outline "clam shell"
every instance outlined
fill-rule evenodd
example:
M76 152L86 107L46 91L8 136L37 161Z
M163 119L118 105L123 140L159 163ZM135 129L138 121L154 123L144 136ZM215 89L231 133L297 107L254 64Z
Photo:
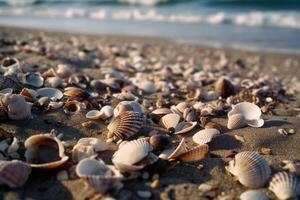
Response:
M183 153L186 153L188 150L187 144L185 142L185 138L182 138L182 139L179 144L175 149L175 150L171 152L169 156L166 158L169 160L175 159L175 158ZM163 153L166 151L162 152Z
M264 158L263 156L255 152L251 151L245 151L240 153L239 153L235 156L234 160L231 160L226 168L229 172L236 176L241 184L247 187L252 188L258 188L264 186L270 177L271 171L270 167L268 163Z
M89 94L82 89L77 87L67 87L64 92L63 95L69 97L69 99L76 100L80 101L89 97Z
M178 114L172 113L170 114L168 114L164 116L160 119L160 124L165 128L169 130L174 130L172 129L176 130L175 129L178 124L180 120L180 116Z
M178 124L175 129L175 132L173 133L177 134L181 134L186 133L192 130L197 124L197 122L182 122L178 123Z
M145 122L145 117L143 113L140 113L127 111L122 113L111 121L111 122L107 127L108 131L109 129L108 138L128 139L129 137L134 135L141 129Z
M288 199L295 198L300 195L300 181L293 175L286 172L279 172L273 176L271 182L270 180L269 190L270 190L275 193L275 194L279 199L284 200Z
M153 148L153 150L158 151L162 150L169 147L167 146L170 146L171 142L171 138L169 136L165 135L154 135L150 137L149 142L150 144Z
M6 89L2 89L0 92L0 94L12 94L13 93L13 89L11 88L4 88Z
M136 85L139 89L146 93L150 93L151 94L156 92L156 88L154 83L152 81L144 80L140 80L142 81L138 81Z
M28 178L31 172L31 167L27 164L23 162L17 160L14 160L10 161L0 161L0 185L3 184L4 184L12 188L22 187L24 185Z
M183 113L185 109L189 108L191 106L186 102L180 102L180 103L176 105L176 109L180 112Z
M7 113L9 118L15 120L21 120L26 119L31 117L31 104L30 104L26 102L24 97L23 96L12 94L14 95L8 94L6 94L4 98L6 98L6 102L5 103L7 106Z
M85 104L74 100L75 101L70 101L66 102L64 106L64 110L66 114L75 114L81 111L85 108Z
M153 116L154 115L160 116L163 117L161 116L166 115L172 113L172 111L170 109L166 108L159 108L152 111Z
M23 81L21 81L25 84L36 87L40 87L43 86L44 82L44 78L38 73L28 73L30 74L25 74L23 78Z
M129 111L143 113L143 111L141 106L138 102L134 101L121 101L115 108L113 112L115 117L124 112Z
M59 90L55 88L45 87L46 88L41 88L37 90L37 96L42 97L49 97L47 98L55 100L59 100L63 97L63 93Z
M89 119L93 119L94 120L101 119L101 112L98 110L92 110L88 112L87 111L86 118Z
M179 111L176 107L177 106L172 105L170 108L171 111L175 114L179 115L181 119L182 117L183 119L183 113Z
M200 145L206 144L212 141L213 138L220 134L219 130L215 129L206 129L202 130L194 134L192 138L194 142Z
M240 114L236 114L229 116L227 126L228 129L237 129L247 126L247 123L245 118L244 115Z
M226 98L231 95L234 94L234 87L233 85L230 81L223 77L222 77L220 78L219 78L217 82L215 84L215 90L222 98Z
M174 158L175 160L179 160L185 162L193 162L201 160L205 158L209 151L209 149L208 145L204 144L205 145L200 145L193 148L179 155Z
M259 127L263 126L264 122L262 118L261 120L261 110L258 106L253 103L246 102L242 102L233 106L231 111L228 113L228 117L229 117L235 114L239 114L243 115L246 121L249 126L258 127Z
M34 168L45 169L51 169L56 168L60 166L65 163L68 159L68 155L67 157L64 152L64 147L61 141L56 137L50 134L42 134L38 135L35 135L30 137L26 140L24 145L26 149L25 156L27 162L31 164L29 165Z
M253 190L248 190L244 192L240 195L240 200L269 200L269 198L263 193L259 191Z

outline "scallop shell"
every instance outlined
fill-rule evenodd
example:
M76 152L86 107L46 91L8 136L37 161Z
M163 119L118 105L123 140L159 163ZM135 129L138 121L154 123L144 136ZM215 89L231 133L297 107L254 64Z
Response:
M63 93L59 90L55 88L45 87L46 88L41 88L37 90L37 96L44 97L49 97L47 98L55 100L59 100L63 97Z
M17 160L13 160L11 161L0 161L0 185L4 184L12 188L22 187L24 185L28 178L31 172L31 167L27 164L23 162Z
M229 116L227 126L228 129L237 129L247 126L247 123L245 118L244 115L240 114L236 114Z
M171 138L169 136L165 135L153 135L155 136L151 136L149 140L150 145L153 147L153 150L158 151L162 150L169 147L167 146L170 146L171 142Z
M247 187L254 188L258 188L264 186L270 177L271 171L270 167L268 163L264 158L264 157L257 153L252 151L245 151L240 153L239 153L235 156L234 160L231 160L226 168L229 172L236 176L241 184Z
M175 132L173 133L177 134L181 134L189 132L197 125L197 122L181 122L179 123L178 123L177 127L176 125Z
M135 171L139 170L145 167L145 165L135 165L139 162L148 156L148 155L153 149L152 147L147 140L147 139L143 138L139 139L128 142L119 147L119 149L115 152L113 156L112 161L117 168L122 172Z
M142 107L141 106L138 102L134 101L122 101L115 107L114 112L114 117L115 117L122 113L127 111L131 111L136 112L143 113Z
M273 176L269 186L269 190L270 190L275 193L275 194L279 199L284 200L288 199L295 198L300 195L300 181L293 175L286 172L279 172Z
M242 102L233 106L231 111L228 113L228 117L229 117L235 114L242 114L245 118L246 121L249 126L255 127L259 127L263 126L264 122L264 120L260 118L262 113L261 114L261 109L256 105L253 103L246 102Z
M141 129L144 124L146 119L145 118L144 114L135 112L126 111L121 114L112 120L110 124L107 127L108 131L109 129L108 138L126 139L136 134Z
M19 95L12 94L5 94L2 100L3 104L6 105L8 117L11 119L16 120L21 120L26 119L31 117L31 104L30 104L26 102L24 97Z
M88 158L81 160L76 167L76 173L79 177L85 179L88 184L96 190L101 193L105 193L106 192L110 189L118 187L120 185L120 181L123 179L123 175L117 170L110 166L105 165L105 163L101 160L97 160L89 158Z
M259 191L253 190L248 190L244 192L240 195L240 200L269 200L269 198L263 193Z
M72 151L72 160L73 162L77 162L85 158L86 158L98 155L97 154L96 152L108 150L108 145L104 142L96 138L81 138L73 148Z
M26 140L24 145L26 149L25 156L27 162L31 164L29 165L34 168L45 169L51 169L56 168L60 166L65 163L68 159L68 155L67 157L64 152L64 147L61 141L56 137L50 134L42 134L38 135L35 135L30 137Z
M64 112L67 114L75 114L85 109L85 104L74 100L75 101L67 101L64 106Z
M29 74L24 74L24 77L23 75L22 80L23 84L25 84L36 87L40 87L43 86L44 82L44 78L38 73L27 73Z
M223 77L222 77L220 78L219 78L217 82L215 84L215 90L222 98L226 98L231 95L234 94L234 87L233 85L230 81Z
M175 129L177 126L180 120L180 116L178 114L172 113L170 114L168 114L164 116L160 119L160 124L165 128L169 130L175 130Z
M64 95L68 97L69 97L69 99L81 101L84 99L85 99L89 97L89 94L82 89L77 87L68 87L66 88L65 89L65 90L63 94Z
M220 134L220 131L216 129L205 129L203 130L202 130L193 135L192 139L193 139L194 142L200 145L206 144L212 141L213 138Z
M179 155L183 153L187 152L188 148L185 142L185 138L182 138L182 139L179 144L176 148L170 148L163 151L159 156L160 158L170 160L175 158Z
M205 145L200 145L193 148L179 155L174 158L175 160L179 160L185 162L193 162L201 160L205 158L209 151L209 148L207 144L203 144Z

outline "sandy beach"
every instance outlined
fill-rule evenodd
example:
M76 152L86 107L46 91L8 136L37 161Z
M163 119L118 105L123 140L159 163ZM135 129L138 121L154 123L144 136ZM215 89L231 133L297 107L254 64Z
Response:
M283 160L294 161L300 160L300 59L299 55L271 53L265 52L249 52L236 49L217 49L198 45L178 43L171 41L155 38L102 35L86 35L71 33L53 32L7 27L0 27L0 62L6 57L14 57L18 59L23 70L27 72L44 72L51 68L56 68L58 64L65 64L71 66L76 74L89 76L90 80L84 90L89 93L96 93L98 96L80 101L98 109L98 105L109 105L114 107L121 101L111 95L120 92L123 86L131 84L122 82L121 87L112 87L108 90L100 84L93 87L89 85L91 80L103 80L110 72L105 72L101 69L114 69L125 74L128 80L138 74L142 74L155 83L159 81L168 83L169 91L164 91L156 84L156 91L146 95L135 88L139 103L143 105L145 113L149 116L151 112L160 106L166 108L181 102L188 102L192 104L199 101L208 102L203 100L201 96L190 99L186 99L187 95L195 95L194 89L198 87L203 89L202 93L213 90L215 82L222 76L243 80L248 78L250 82L262 79L261 87L268 86L259 100L257 104L263 111L262 117L265 121L261 128L248 127L232 130L227 129L227 113L230 107L208 116L209 120L223 125L221 134L208 144L209 148L209 155L204 159L193 163L160 161L141 170L141 174L135 179L123 182L123 188L100 195L82 179L69 175L74 168L71 160L56 169L50 170L43 170L33 169L28 180L23 187L15 189L4 186L0 186L0 199L8 200L23 199L67 199L83 200L90 199L143 199L139 192L143 192L152 194L148 199L211 199L230 200L237 199L247 188L238 182L235 177L225 170L228 161L232 159L231 155L244 151L255 151L263 153L271 168L273 174L283 170ZM19 160L26 161L24 155L25 150L24 141L32 135L47 133L54 129L63 134L62 140L66 143L65 147L67 155L71 155L71 150L80 138L87 137L94 137L106 141L108 120L90 120L86 118L87 109L68 116L63 108L46 110L34 105L31 110L33 118L22 120L16 120L6 119L1 121L0 128L10 133L19 140ZM178 135L171 134L172 140L178 143L181 138L186 138L188 146L195 146L191 137L201 129L200 115L196 115L197 126L190 132ZM98 157L108 164L112 164L112 156L118 148L116 143L109 143L109 150L98 153ZM69 174L68 180L57 181L57 173L62 170L66 170ZM268 188L267 184L259 189L271 199L276 199L275 195ZM242 95L240 87L233 96L239 101L252 99ZM150 128L144 128L139 131L139 136L149 136ZM170 77L162 76L164 66L172 72ZM154 188L150 185L155 179L159 179L160 185ZM278 132L280 128L293 133L284 135ZM198 187L204 184L210 188L203 191ZM90 121L90 126L84 127L82 123ZM201 77L196 81L191 81L192 78ZM225 103L227 98L219 98ZM202 80L202 85L196 85L199 81Z

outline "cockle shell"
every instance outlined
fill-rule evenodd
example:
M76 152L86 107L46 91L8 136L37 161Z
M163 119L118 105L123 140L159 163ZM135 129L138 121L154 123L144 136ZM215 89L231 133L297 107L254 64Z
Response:
M32 105L26 102L24 97L19 95L11 94L5 94L2 100L3 105L6 105L7 113L9 118L15 120L19 120L26 119L31 117L31 107Z
M279 172L273 176L269 186L269 190L270 190L275 193L275 194L279 199L284 200L295 198L300 195L300 182L297 178L297 177L291 174L289 174L286 172Z
M178 134L183 134L191 131L197 124L197 122L182 122L178 123L178 124L175 129L175 132L173 133Z
M89 96L89 94L82 89L77 87L68 87L63 90L65 90L63 94L63 95L68 97L69 99L81 101L84 99L88 98Z
M62 143L58 138L51 134L42 134L38 135L35 135L30 137L26 140L24 145L26 149L25 156L27 162L31 164L29 165L34 168L45 169L51 169L56 168L60 166L65 163L68 159L68 155L67 157L64 152L64 147Z
M55 88L45 87L46 88L41 88L37 90L37 96L42 97L48 97L50 99L55 100L59 100L63 97L63 93L59 90Z
M105 120L111 117L112 117L113 113L113 109L112 107L107 105L107 106L102 107L100 111L96 110L92 110L90 111L86 114L86 118L95 120L100 119Z
M141 129L144 124L146 119L144 114L135 112L134 112L127 111L122 113L111 121L111 122L107 127L107 128L109 132L107 136L109 138L113 138L122 139L120 140L126 139L134 135Z
M11 160L13 161L0 161L0 185L4 184L12 188L22 187L24 185L28 178L31 172L31 167L27 164L21 161L15 160Z
M85 109L85 104L75 100L71 101L67 101L64 106L63 109L64 107L64 112L67 114L75 114Z
M135 171L139 170L145 167L146 166L141 164L139 165L136 164L138 163L148 156L149 154L153 149L146 138L142 138L140 139L134 140L126 143L119 147L119 149L115 152L113 156L112 161L117 168L122 172Z
M203 130L202 130L194 134L192 138L194 142L200 145L205 144L206 144L212 141L213 138L220 134L220 131L216 129L205 129Z
M90 158L86 158L82 160L81 160L76 167L76 174L81 178L85 180L92 187L96 190L101 193L105 193L106 192L110 189L112 189L120 186L120 181L124 178L122 174L112 166L109 166L105 164L102 160L97 160Z
M215 84L215 90L222 98L226 98L231 95L234 94L234 87L232 83L227 79L223 77L222 77L220 78L219 78L217 82Z
M201 160L205 158L209 151L209 149L208 145L204 144L205 145L199 145L177 156L173 159L185 162L195 162Z
M244 115L240 114L236 114L229 116L227 126L228 129L237 129L247 126L247 123L245 118Z
M261 119L261 110L258 106L253 103L246 102L242 102L235 105L233 105L232 110L228 113L228 117L229 117L235 114L239 114L243 115L248 125L254 127L259 127L263 126L265 120Z
M255 152L251 151L246 151L239 153L235 156L234 160L231 160L226 168L227 172L228 171L237 177L240 183L247 187L254 188L258 188L264 186L270 177L271 171L270 167L268 163L264 158L263 156Z
M122 113L127 111L131 111L136 112L143 113L142 107L141 106L138 102L134 101L121 101L115 108L113 112L114 112L114 117L115 117Z
M72 151L72 160L73 162L77 162L85 158L96 156L98 151L104 151L108 149L108 145L104 142L96 138L81 138L73 148Z
M21 79L23 84L25 84L36 87L40 87L43 86L44 82L44 78L38 73L27 73L29 74L24 74Z
M269 198L263 193L259 191L253 190L248 190L244 192L240 195L240 200L269 200Z
M164 116L160 119L160 124L165 128L169 130L175 130L175 129L177 126L180 120L180 116L178 114L172 113L170 114L168 114Z

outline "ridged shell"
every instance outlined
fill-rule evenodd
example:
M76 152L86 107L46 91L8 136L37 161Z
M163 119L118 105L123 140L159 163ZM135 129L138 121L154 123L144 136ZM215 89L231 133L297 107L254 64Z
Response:
M270 190L275 193L275 194L279 199L284 200L288 199L295 198L300 195L300 181L293 175L286 172L279 172L273 176L271 181L270 183L269 190Z
M23 162L16 160L12 160L14 161L0 161L0 185L3 184L4 184L12 188L22 187L24 185L28 178L31 172L31 167L27 164Z
M185 138L182 138L182 139L179 144L176 148L171 148L167 149L162 152L160 152L162 153L158 156L162 159L170 160L174 159L179 155L188 151L188 148L186 143L185 142Z
M232 83L230 81L223 77L222 77L220 78L219 78L217 82L215 84L215 90L221 97L226 98L231 95L234 94L234 87Z
M175 160L179 160L185 162L195 162L201 160L205 158L209 151L209 148L207 144L203 144L205 145L200 145L193 148L187 151L186 152L179 155L174 158Z
M68 97L69 99L81 101L89 97L89 94L82 89L77 87L67 87L64 92L63 95Z
M228 171L237 177L240 183L247 187L252 188L258 188L264 186L270 177L271 171L270 167L268 163L264 158L264 157L257 153L252 151L245 151L240 153L239 153L235 156L234 160L231 160L226 168Z
M59 100L63 97L63 93L59 90L55 88L45 87L46 88L41 88L37 90L37 96L44 97L49 97L47 98L55 100Z
M112 120L110 124L106 127L109 131L108 136L108 138L113 138L122 139L120 140L126 139L136 134L141 128L144 125L145 121L145 117L143 113L140 113L127 111L121 114Z
M248 190L244 192L240 195L240 200L269 200L269 198L263 193L259 191L253 190Z
M45 169L51 169L56 168L60 166L65 163L68 159L68 156L65 155L64 150L64 146L60 140L56 137L50 134L42 134L38 135L35 135L30 137L26 140L24 145L26 149L25 156L27 162L31 164L29 165L34 168Z
M115 117L124 112L129 111L143 113L142 107L141 106L138 102L134 101L121 101L115 108L113 112L114 116Z
M212 141L213 138L220 134L219 130L215 129L205 129L203 130L202 130L193 135L192 139L193 139L194 142L200 145L206 144Z
M178 114L172 113L170 114L168 114L164 116L160 119L160 124L165 128L169 130L175 130L175 129L177 126L180 120L180 116Z
M245 118L244 115L240 114L236 114L229 116L227 126L228 129L237 129L247 126L247 123Z
M76 173L79 177L85 179L88 184L96 190L101 193L105 193L106 192L110 189L118 187L121 183L119 182L123 179L123 175L117 170L112 166L108 166L101 160L97 160L89 158L88 158L81 160L76 167Z
M197 124L197 122L182 122L178 123L178 124L175 129L175 132L173 133L177 134L181 134L186 133L192 130Z

